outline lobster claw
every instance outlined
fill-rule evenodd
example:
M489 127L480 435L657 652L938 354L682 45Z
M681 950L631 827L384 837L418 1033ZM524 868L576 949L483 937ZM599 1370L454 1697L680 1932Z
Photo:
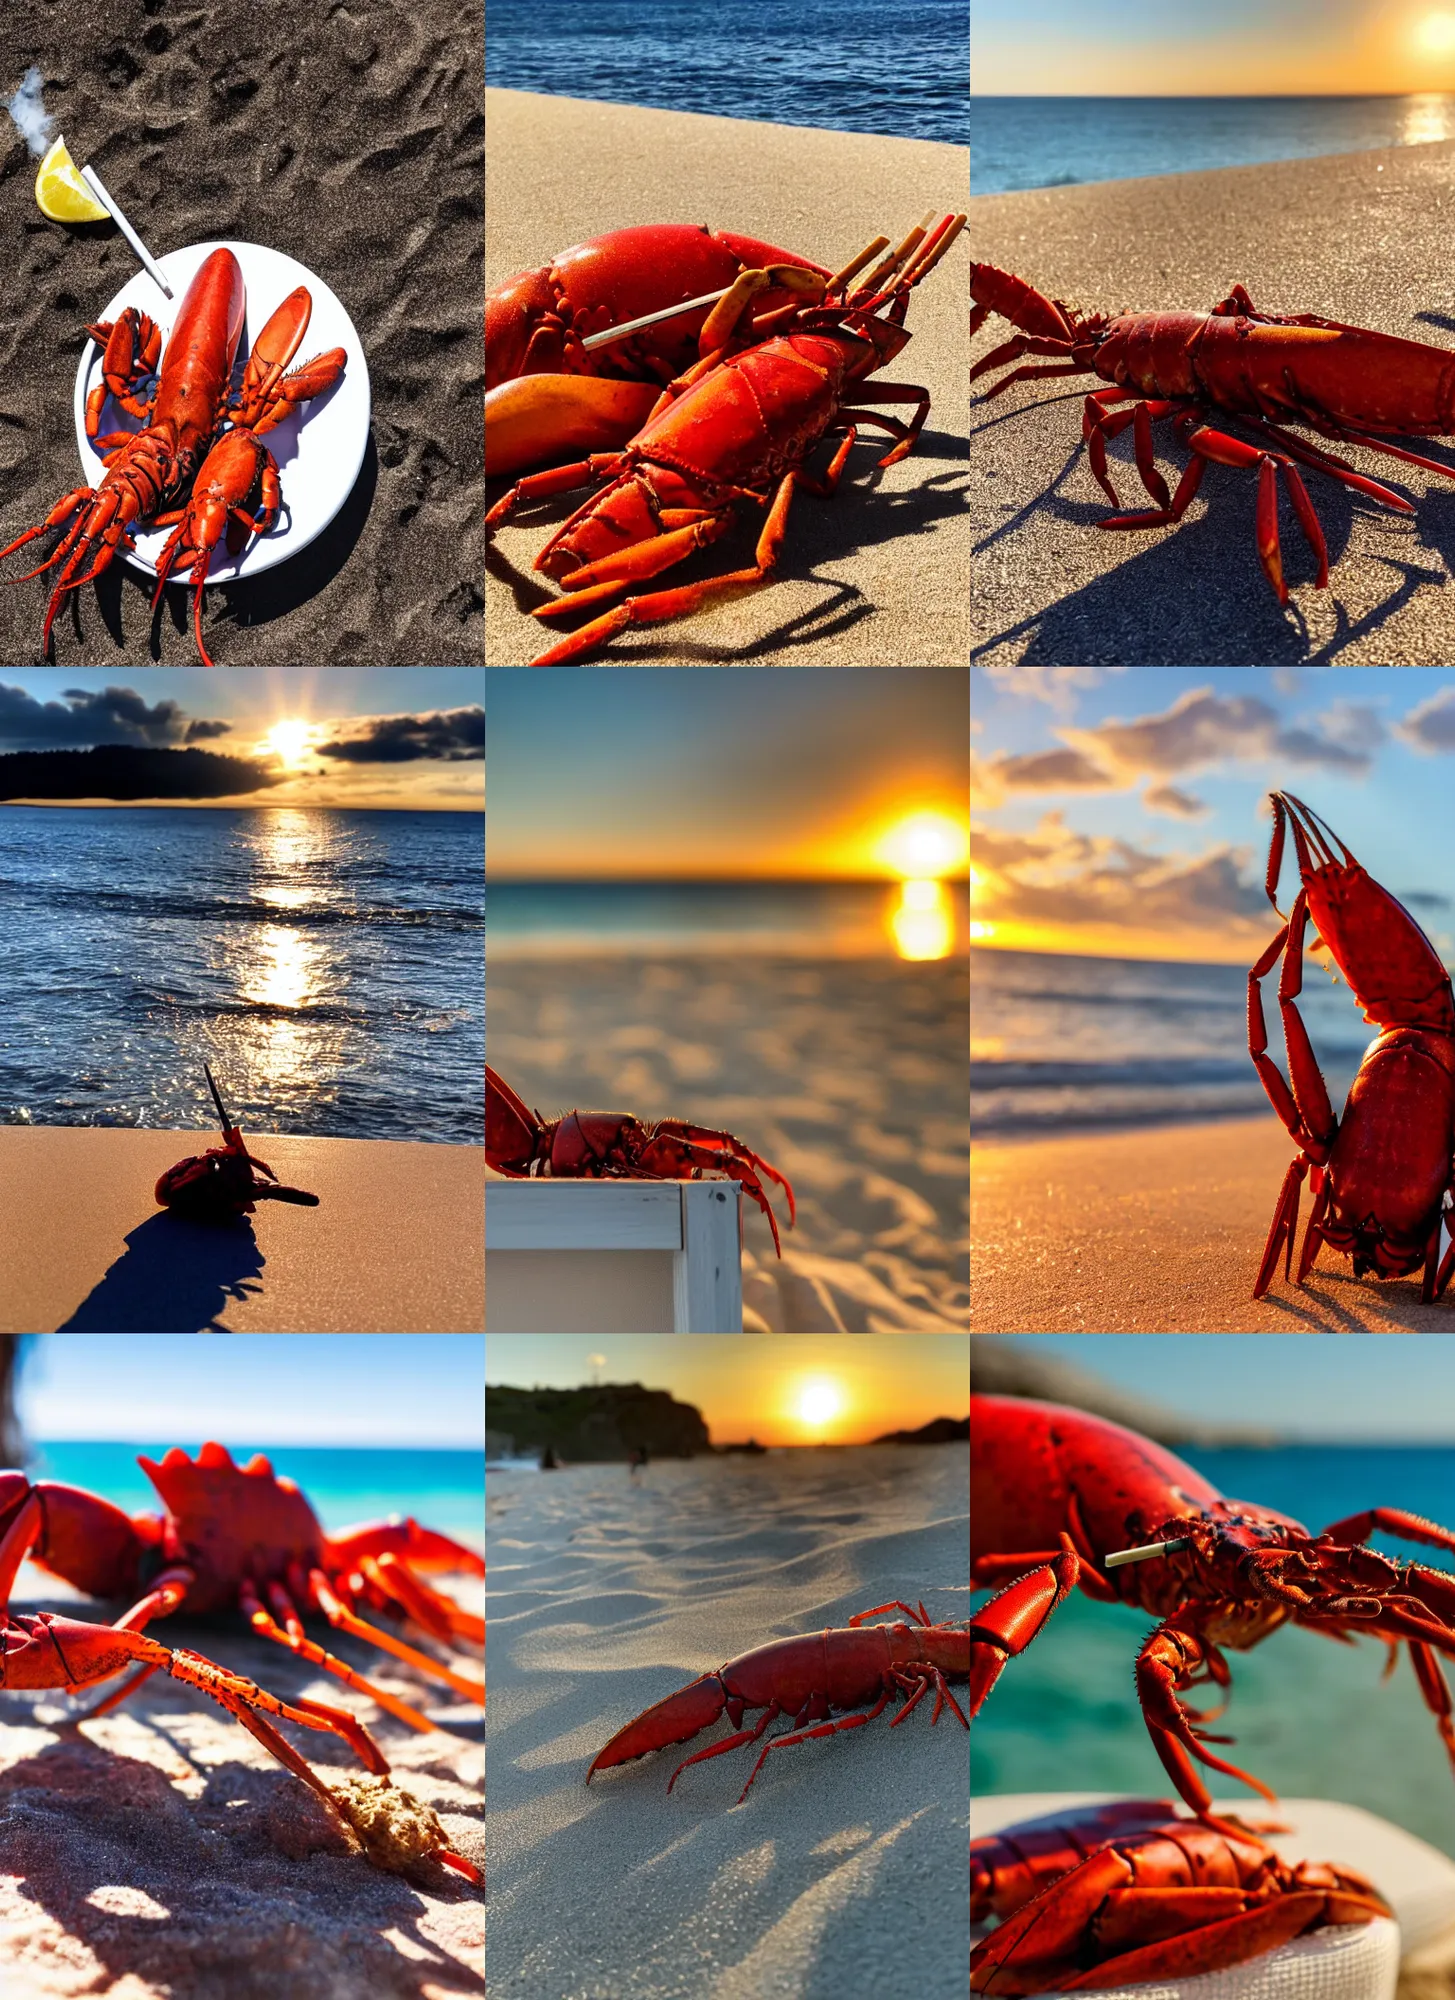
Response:
M727 1696L718 1674L702 1677L647 1709L616 1733L595 1757L586 1777L587 1784L595 1772L645 1755L652 1751L686 1741L718 1720L727 1705Z
M308 288L300 285L282 301L270 316L251 346L243 383L240 401L246 411L267 402L301 343L311 318L312 301Z
M1266 888L1273 902L1284 848L1285 821L1292 829L1300 873L1314 924L1369 1023L1382 1027L1409 1026L1455 1033L1455 1004L1450 977L1428 937L1404 905L1369 874L1319 816L1293 794L1271 793L1274 821Z
M486 1071L486 1159L492 1168L510 1177L526 1177L536 1156L536 1144L543 1122L487 1064Z
M621 449L644 424L662 393L658 385L582 375L532 373L505 381L488 391L485 400L486 471L488 476L513 475L529 466L559 457L568 459Z

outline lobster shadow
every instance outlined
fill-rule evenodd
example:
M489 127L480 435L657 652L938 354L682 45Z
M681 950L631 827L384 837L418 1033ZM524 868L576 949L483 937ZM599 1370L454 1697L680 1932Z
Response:
M1026 664L1271 665L1332 662L1399 613L1423 587L1443 587L1455 571L1455 495L1434 488L1418 499L1416 520L1397 516L1335 482L1319 480L1312 495L1328 547L1332 584L1324 599L1334 610L1334 630L1316 641L1296 600L1281 608L1260 570L1254 533L1255 481L1219 477L1214 465L1201 490L1206 506L1097 578L1029 615L988 633L982 622L971 660L1019 642L1016 657ZM1105 502L1071 499L1062 489L1085 453L1079 441L1071 447L1053 480L976 540L977 556L1043 518L1093 534L1109 510ZM1378 601L1354 617L1338 594L1338 563L1347 553L1357 520L1365 565L1390 572L1390 587ZM1279 503L1285 573L1295 589L1313 580L1315 563L1285 499ZM1127 439L1117 439L1107 453L1114 483L1127 506L1143 505ZM1158 463L1173 486L1190 460L1186 450L1159 436ZM1019 413L1005 410L978 427L987 432ZM1431 549L1438 562L1420 562L1419 550Z
M344 506L325 530L294 557L257 576L208 587L203 633L209 639L232 628L269 624L298 610L325 590L349 560L369 518L378 479L378 459L372 428L363 462ZM183 640L191 634L191 592L184 580L171 582L154 610L150 604L155 582L119 562L113 564L94 584L96 608L116 647L125 649L125 624L131 619L150 623L149 652L153 663L162 662L161 631L164 618ZM84 643L77 593L70 600L72 622L78 642Z
M198 1223L161 1211L149 1217L125 1237L126 1250L56 1331L139 1332L183 1332L226 1331L219 1320L228 1305L260 1294L265 1257L246 1218L224 1225Z
M795 496L778 578L814 581L828 594L822 602L777 624L748 645L717 646L673 636L691 629L690 619L673 626L635 628L613 640L608 657L620 664L733 664L758 659L837 635L873 616L876 607L851 584L819 573L821 566L843 563L861 551L910 536L936 533L943 522L963 516L966 506L965 439L946 432L925 431L917 442L912 461L937 461L953 469L932 473L907 490L886 490L877 462L891 440L861 437L851 453L835 496L826 501L806 493ZM733 527L721 540L695 554L646 587L654 589L683 585L752 565L764 516L744 504L736 510ZM486 546L486 571L510 588L517 609L524 615L558 599L559 590L516 568L491 540ZM537 548L598 488L581 488L521 514L519 524L539 531ZM533 651L569 628L552 624L525 636ZM490 505L508 490L509 480L489 482ZM771 599L771 584L758 593Z

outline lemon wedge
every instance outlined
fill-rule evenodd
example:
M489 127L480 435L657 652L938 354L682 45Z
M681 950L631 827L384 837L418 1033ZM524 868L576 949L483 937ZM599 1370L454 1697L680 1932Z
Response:
M43 214L53 220L71 224L109 220L109 211L95 197L82 179L67 149L63 138L57 138L42 161L35 184L36 201Z

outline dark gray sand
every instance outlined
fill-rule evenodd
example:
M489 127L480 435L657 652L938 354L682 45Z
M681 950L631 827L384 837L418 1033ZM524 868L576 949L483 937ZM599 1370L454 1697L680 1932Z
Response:
M102 8L74 0L12 0L5 10L3 98L33 62L45 73L45 100L78 163L89 160L156 253L214 237L256 242L287 252L318 273L345 303L367 351L373 394L372 443L355 490L331 529L294 559L254 581L208 590L204 628L218 664L471 665L481 660L482 472L479 236L481 224L480 7L451 0L416 0L408 9L367 0L336 8L270 0L161 9L155 0L122 0ZM0 546L41 519L80 476L70 409L84 329L138 266L111 224L71 228L45 220L32 199L36 161L0 115L0 532ZM145 578L117 563L107 577L84 588L55 624L59 664L192 664L196 656L177 589L154 627ZM36 663L45 604L42 580L0 588L0 666ZM28 568L19 554L0 567L1 580Z
M1252 1119L971 1147L972 1331L995 1334L1039 1331L1132 1332L1455 1332L1455 1291L1433 1305L1422 1303L1419 1276L1385 1281L1353 1277L1352 1262L1325 1246L1302 1288L1284 1279L1282 1265L1263 1300L1250 1296L1293 1145L1273 1114ZM1306 1188L1300 1214L1299 1247L1310 1209Z
M1398 516L1314 472L1307 481L1330 548L1330 588L1315 589L1313 559L1285 500L1280 514L1291 604L1281 611L1258 563L1254 542L1255 475L1213 465L1181 525L1139 533L1103 533L1094 525L1110 508L1088 469L1080 440L1082 400L1096 377L1024 383L972 409L972 504L975 522L974 659L1065 664L1260 664L1303 661L1409 665L1448 664L1455 652L1455 484L1371 451L1348 447L1350 461L1415 502L1416 516ZM1280 312L1309 312L1455 350L1449 243L1455 206L1455 143L1441 143L1270 165L980 198L971 204L972 252L1087 310L1209 310L1240 280L1258 305ZM1127 433L1110 447L1113 481L1127 506L1145 505ZM1158 461L1173 486L1188 457L1157 424ZM997 316L974 341L976 358L1015 331ZM1455 465L1455 452L1436 442L1427 454Z
M899 240L931 207L940 214L966 206L967 148L490 89L486 92L488 172L486 279L488 289L589 237L628 225L673 221L737 230L831 265L843 263L877 233ZM862 430L833 501L796 497L776 582L678 621L619 635L601 659L615 664L964 665L968 640L969 522L965 512L967 251L959 242L911 298L907 319L912 341L878 379L928 387L933 402L924 432L909 458L881 472L876 463L890 443L883 432ZM528 613L559 592L531 566L549 534L588 496L584 490L533 507L497 534L488 557L486 658L491 665L525 665L566 629L541 625ZM763 516L745 505L732 532L652 584L661 589L750 564ZM492 504L509 483L490 481Z

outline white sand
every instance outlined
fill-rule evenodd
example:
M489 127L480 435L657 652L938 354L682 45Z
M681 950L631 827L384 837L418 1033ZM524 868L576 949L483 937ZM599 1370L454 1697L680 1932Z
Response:
M490 1994L517 2000L665 2000L791 2000L791 1996L889 1995L909 1987L919 2000L959 2000L966 1990L969 1944L964 1865L969 1816L968 1738L947 1710L931 1728L926 1701L891 1735L888 1720L781 1752L768 1762L741 1808L735 1802L752 1766L746 1748L692 1768L666 1796L675 1763L730 1730L723 1724L672 1756L658 1754L583 1782L592 1757L640 1709L759 1643L845 1623L851 1614L900 1596L948 1619L968 1616L968 1451L947 1447L882 1447L654 1464L636 1486L624 1466L586 1466L551 1475L487 1474L491 1774L487 1834L491 1929Z
M436 1863L406 1880L345 1852L315 1797L206 1696L158 1674L111 1715L76 1726L71 1721L93 1698L6 1692L0 1699L0 1988L7 2000L83 1995L119 2000L454 2000L483 1993L484 1904L479 1891ZM369 1646L324 1628L310 1633L366 1676L418 1706L443 1726L427 1735L412 1731L339 1682L251 1634L239 1619L171 1619L149 1628L163 1643L201 1652L285 1698L298 1694L350 1708L376 1736L401 1785L436 1809L456 1850L482 1864L482 1712ZM17 1582L16 1609L104 1619L115 1608L90 1605L28 1567ZM283 1732L327 1779L360 1769L346 1743L284 1723ZM445 1584L461 1603L480 1609L481 1586L458 1577Z
M746 1331L960 1331L968 1324L968 1000L965 962L793 961L763 957L665 957L647 961L608 956L569 960L491 959L486 966L490 1062L527 1102L550 1118L571 1107L631 1112L645 1120L676 1116L731 1130L790 1178L798 1204L798 1226L784 1233L781 1262L759 1210L745 1203L744 1302Z

